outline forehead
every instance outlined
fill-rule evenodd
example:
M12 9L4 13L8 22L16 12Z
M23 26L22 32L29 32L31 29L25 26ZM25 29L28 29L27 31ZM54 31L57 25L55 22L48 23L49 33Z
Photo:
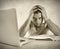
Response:
M41 17L41 13L36 13L35 12L34 17Z

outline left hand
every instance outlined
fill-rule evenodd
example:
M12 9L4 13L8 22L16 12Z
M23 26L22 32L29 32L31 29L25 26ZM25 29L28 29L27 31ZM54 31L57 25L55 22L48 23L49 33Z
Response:
M43 7L39 5L37 6L41 9L39 9L42 13L44 19L47 20L48 18L45 10L44 7Z

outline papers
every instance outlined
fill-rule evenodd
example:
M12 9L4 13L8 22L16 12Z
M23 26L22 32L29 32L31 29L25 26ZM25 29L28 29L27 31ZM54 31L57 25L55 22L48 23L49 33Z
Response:
M40 35L36 36L31 36L28 38L33 39L37 39L40 40L38 39L42 40L47 39L51 39L52 41L52 38L50 36L46 35Z
M55 40L53 41L57 40L55 41L60 41L60 36L48 35L39 35L35 36L30 36L26 38L32 39L43 40Z
M27 44L30 42L33 42L31 41L35 40L39 41L37 40L42 41L60 41L60 36L48 35L40 35L36 36L32 36L21 38L20 37L20 46ZM24 41L21 42L22 39Z

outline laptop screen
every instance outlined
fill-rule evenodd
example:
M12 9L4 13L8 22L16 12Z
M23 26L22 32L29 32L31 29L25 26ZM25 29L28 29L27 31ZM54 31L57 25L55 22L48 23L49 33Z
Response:
M17 28L18 30L17 26L17 22L16 11L13 7L13 9L1 10L0 11L0 42L1 42L13 45L18 45L18 32Z

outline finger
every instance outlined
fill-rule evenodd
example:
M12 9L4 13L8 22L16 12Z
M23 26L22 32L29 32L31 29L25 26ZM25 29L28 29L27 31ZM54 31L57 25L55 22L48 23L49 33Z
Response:
M43 6L39 5L37 6L43 10L45 8Z
M33 12L38 10L42 10L42 6L38 5L36 5L30 10Z

